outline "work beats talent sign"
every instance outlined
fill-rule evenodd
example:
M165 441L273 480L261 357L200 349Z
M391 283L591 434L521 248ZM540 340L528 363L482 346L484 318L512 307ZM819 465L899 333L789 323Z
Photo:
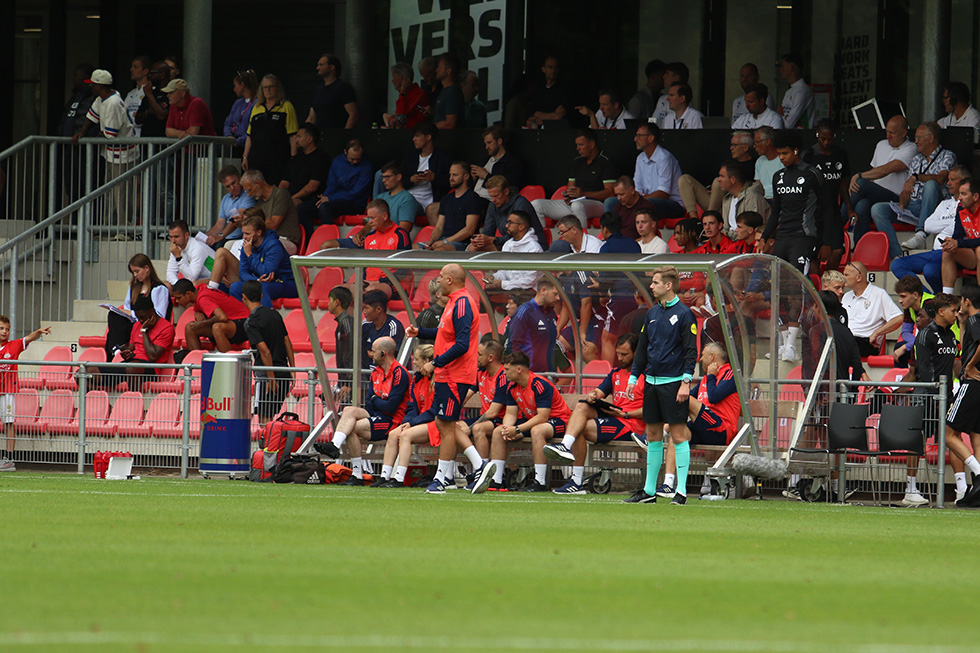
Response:
M456 52L464 68L475 71L481 80L479 98L487 108L489 125L501 119L502 113L506 0L471 0L465 38L469 45L468 51ZM400 61L410 64L415 72L415 81L419 81L417 64L422 58L440 55L450 49L450 0L390 0L389 67ZM388 95L388 107L393 110L398 93L389 84Z

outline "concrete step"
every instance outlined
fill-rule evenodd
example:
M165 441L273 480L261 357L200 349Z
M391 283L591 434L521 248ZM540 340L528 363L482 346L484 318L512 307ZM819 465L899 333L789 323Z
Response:
M98 305L104 303L114 303L112 302L104 302L101 300L75 300L73 303L73 314L75 322L99 322L104 324L107 318L108 310Z
M107 323L105 317L102 320L61 322L42 321L41 327L50 326L52 330L51 335L44 338L45 342L65 344L77 343L78 338L82 336L102 336L105 332Z

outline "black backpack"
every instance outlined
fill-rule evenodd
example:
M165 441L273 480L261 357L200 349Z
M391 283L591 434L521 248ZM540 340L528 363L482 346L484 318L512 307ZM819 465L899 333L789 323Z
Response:
M324 466L315 455L299 454L291 454L271 470L273 483L322 484L326 483L326 471Z

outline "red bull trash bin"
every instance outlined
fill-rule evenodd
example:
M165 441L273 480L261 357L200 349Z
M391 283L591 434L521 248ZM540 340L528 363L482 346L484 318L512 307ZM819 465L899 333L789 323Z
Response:
M252 358L248 351L223 353L211 352L204 354L202 362L201 431L199 470L203 477L226 475L230 478L246 478L250 469L251 459L250 454L251 390Z

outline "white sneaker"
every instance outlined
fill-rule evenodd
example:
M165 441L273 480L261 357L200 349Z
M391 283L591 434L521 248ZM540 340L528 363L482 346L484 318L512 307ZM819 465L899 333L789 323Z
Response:
M787 342L784 346L780 348L780 360L782 361L791 362L799 359L794 342Z
M0 458L0 472L12 472L16 471L15 464L6 457L2 457L4 458Z
M911 250L924 249L926 246L926 236L919 232L917 232L911 237L902 243L901 242L901 247L906 250Z
M906 493L901 503L902 505L909 506L918 506L927 505L931 503L918 492Z
M955 497L954 502L956 502L960 500L965 496L966 492L966 490L961 491L956 489L955 493Z

